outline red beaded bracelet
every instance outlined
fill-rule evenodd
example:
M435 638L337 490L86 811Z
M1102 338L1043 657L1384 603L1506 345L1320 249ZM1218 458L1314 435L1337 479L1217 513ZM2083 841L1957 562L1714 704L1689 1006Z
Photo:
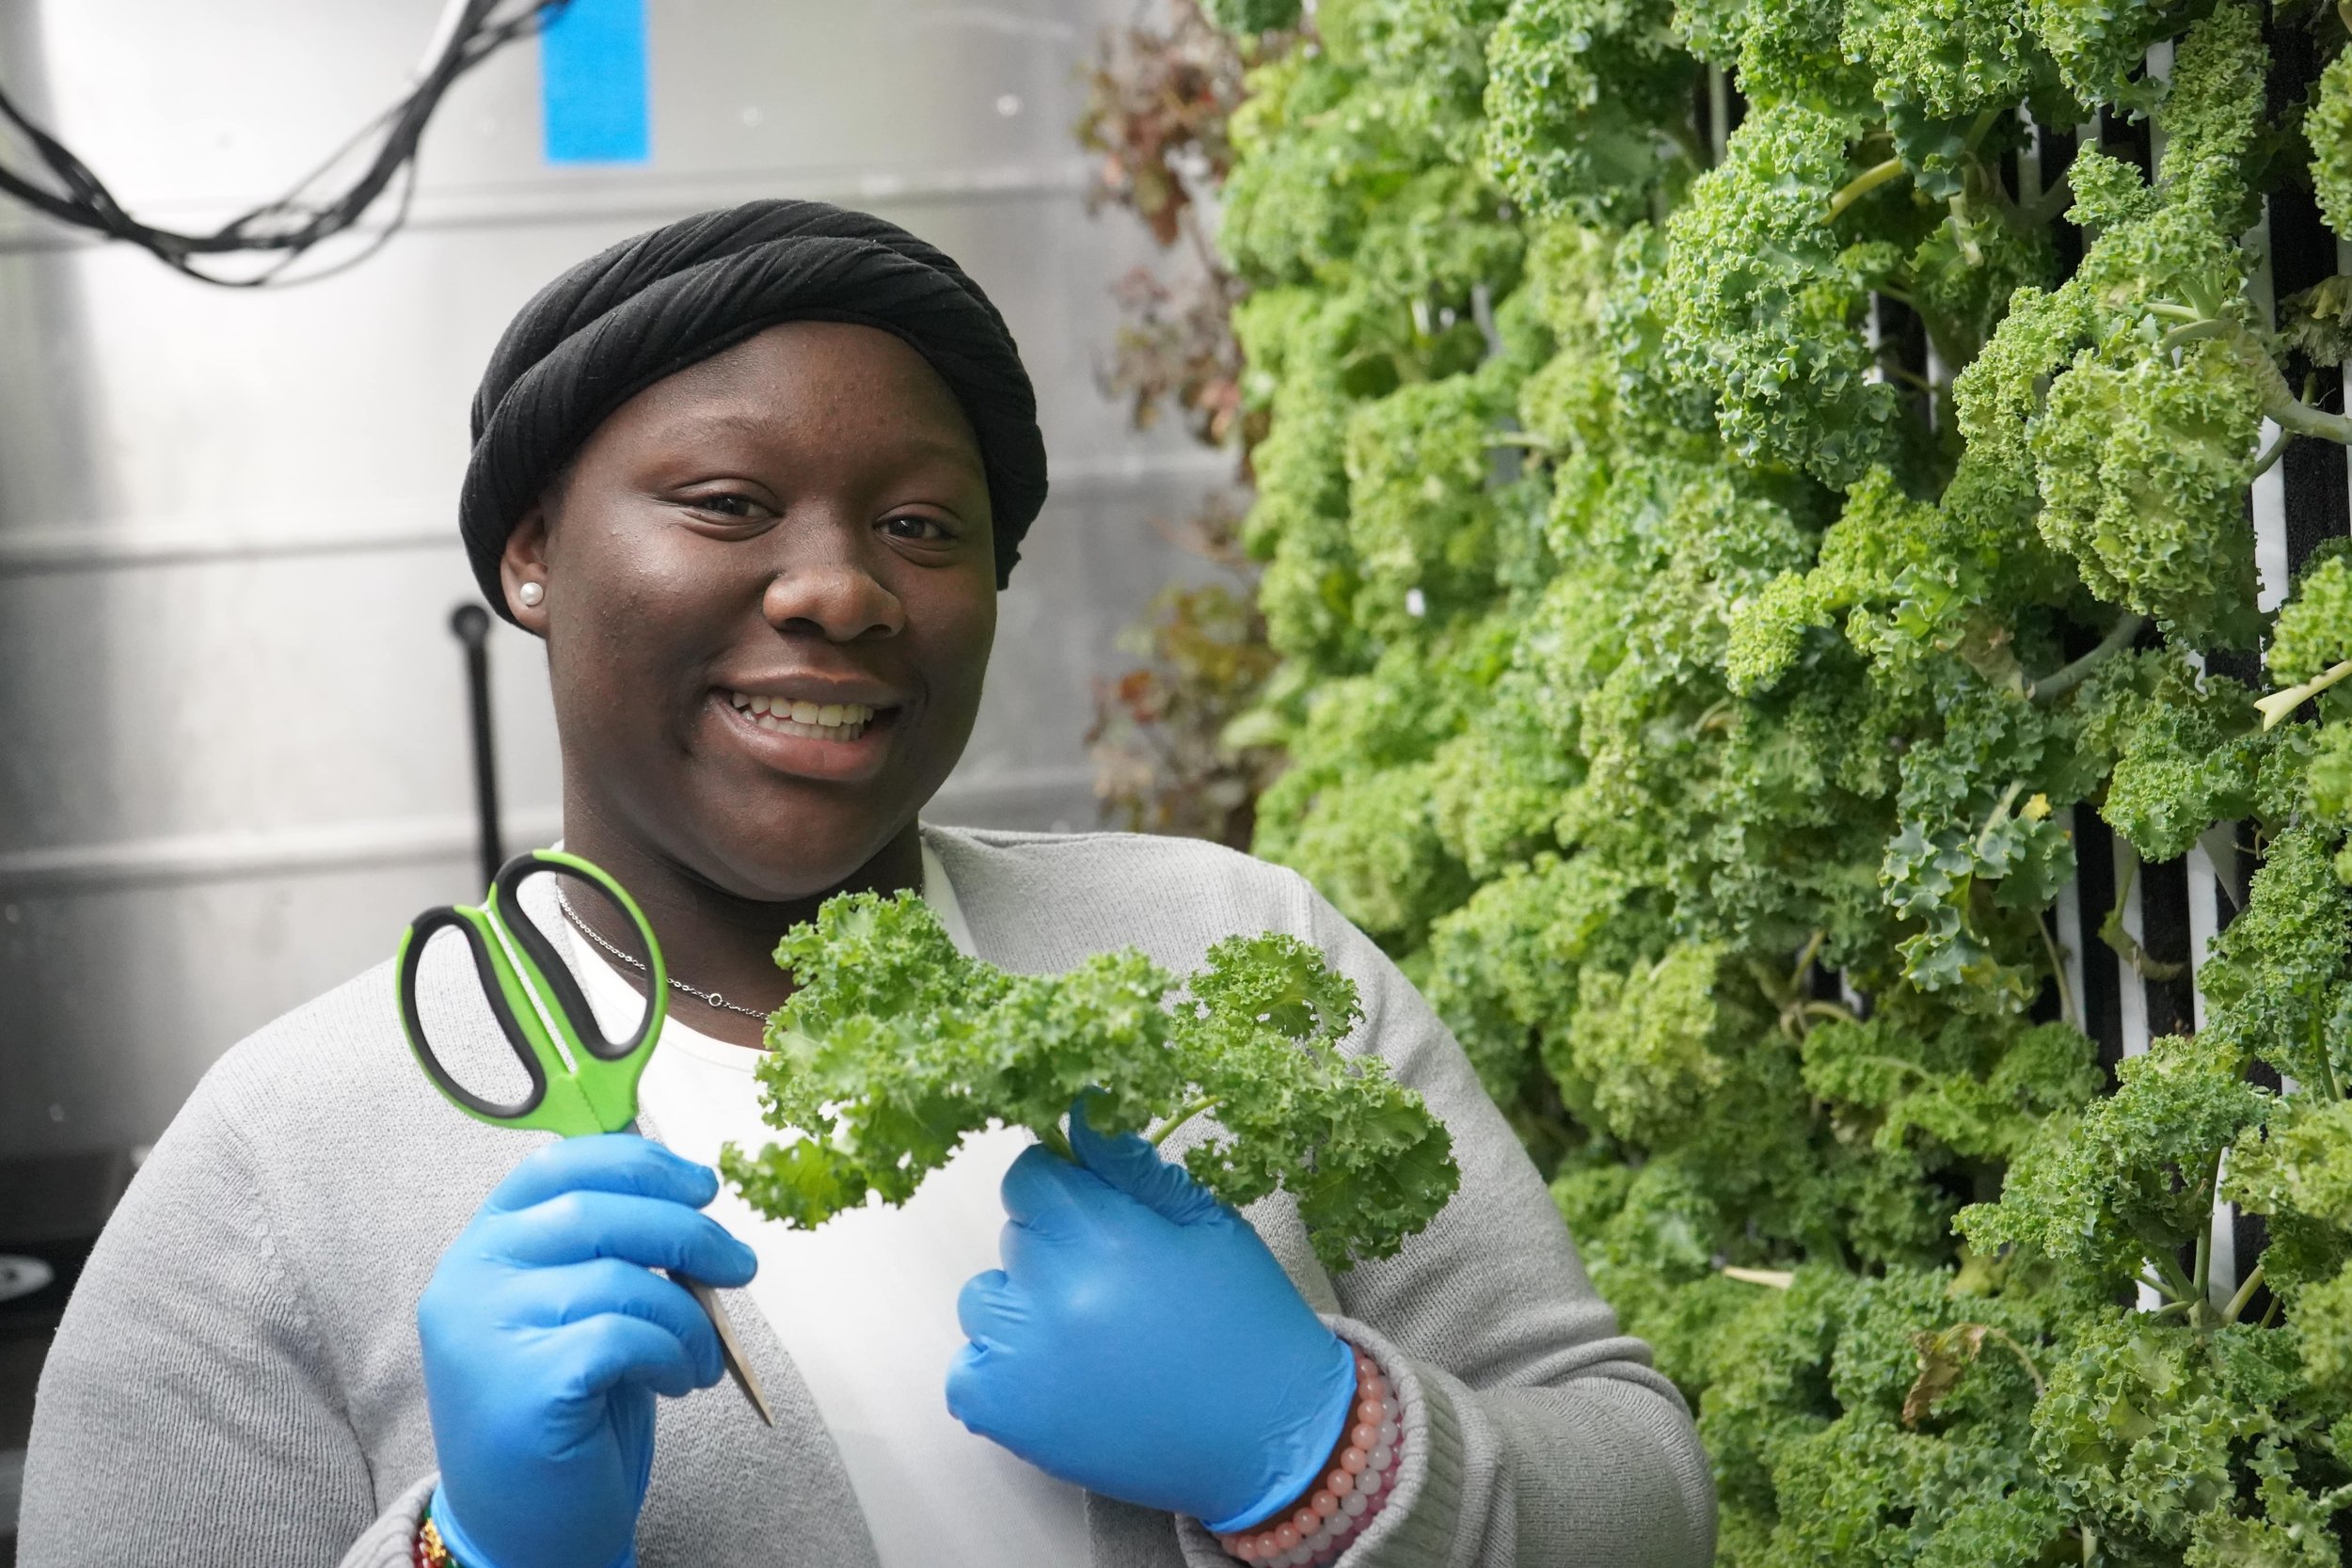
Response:
M1349 1421L1320 1481L1295 1510L1271 1526L1217 1536L1219 1544L1237 1560L1278 1568L1318 1568L1336 1560L1381 1510L1393 1487L1402 1458L1401 1407L1377 1362L1361 1351L1356 1350L1357 1398Z
M414 1542L412 1557L413 1568L457 1568L428 1512L421 1520Z

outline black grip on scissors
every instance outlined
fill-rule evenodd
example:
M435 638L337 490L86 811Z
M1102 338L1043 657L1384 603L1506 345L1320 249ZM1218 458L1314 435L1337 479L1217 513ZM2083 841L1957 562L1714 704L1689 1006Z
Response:
M529 1115L543 1101L547 1089L546 1071L529 1045L492 965L483 933L453 908L442 905L425 911L413 922L397 985L402 1016L420 1065L443 1092L475 1112L502 1121ZM418 980L423 956L433 935L445 927L458 931L469 948L485 995L507 1044L530 1079L530 1089L522 1100L512 1103L498 1102L473 1093L446 1069L428 1041L418 1006Z
M619 1061L638 1050L657 1024L656 1009L650 1004L637 1030L624 1040L614 1041L605 1036L600 1022L564 958L521 904L519 894L522 883L537 873L566 875L596 891L635 930L635 920L599 881L579 875L570 867L526 851L506 863L494 880L494 891L507 927L547 980L558 1010L570 1021L584 1048L602 1061Z

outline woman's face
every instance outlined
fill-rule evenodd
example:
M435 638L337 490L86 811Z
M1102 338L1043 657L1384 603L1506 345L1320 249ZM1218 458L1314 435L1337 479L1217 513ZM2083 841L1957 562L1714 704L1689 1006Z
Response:
M827 322L784 324L644 389L608 419L511 539L501 564L510 610L547 641L564 768L567 832L620 841L744 899L804 899L845 883L907 828L959 758L974 722L996 620L993 522L982 461L968 421L940 377L902 341L876 329ZM527 579L544 584L540 604L527 607L517 591Z

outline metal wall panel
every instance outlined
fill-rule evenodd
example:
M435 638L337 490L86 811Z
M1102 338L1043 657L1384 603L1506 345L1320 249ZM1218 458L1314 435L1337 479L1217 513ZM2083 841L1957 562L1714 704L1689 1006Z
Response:
M1174 434L1136 436L1093 382L1114 329L1107 283L1150 249L1133 224L1086 214L1084 163L1069 138L1097 27L1129 13L1123 0L1029 0L994 6L823 0L650 0L655 158L644 169L548 168L540 163L535 48L516 47L456 87L428 136L413 229L352 274L281 293L205 290L138 252L87 244L12 209L0 213L0 1158L99 1149L151 1141L218 1053L267 1019L376 961L417 907L475 892L460 657L444 622L472 589L452 521L472 381L511 310L562 266L632 231L699 208L766 195L818 196L880 211L955 253L1005 309L1037 379L1057 487L1008 597L981 725L936 815L1037 827L1091 821L1083 747L1091 677L1113 667L1112 639L1182 562L1151 526L1185 509L1218 470ZM302 8L289 0L24 0L0 8L0 68L143 216L194 225L273 194L395 93L424 46L439 0ZM538 644L501 625L491 647L510 839L555 830L556 756Z

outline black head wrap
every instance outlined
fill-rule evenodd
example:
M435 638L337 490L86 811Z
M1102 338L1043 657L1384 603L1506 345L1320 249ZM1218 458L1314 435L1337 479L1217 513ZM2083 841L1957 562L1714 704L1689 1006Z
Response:
M508 325L471 406L473 447L461 498L461 532L487 602L507 615L499 562L512 528L602 421L638 391L784 321L821 319L889 331L921 354L955 395L977 436L991 495L998 583L1002 588L1047 491L1046 461L1032 387L1003 319L977 284L946 254L884 220L815 201L767 200L688 218L628 240L577 265L542 290Z

